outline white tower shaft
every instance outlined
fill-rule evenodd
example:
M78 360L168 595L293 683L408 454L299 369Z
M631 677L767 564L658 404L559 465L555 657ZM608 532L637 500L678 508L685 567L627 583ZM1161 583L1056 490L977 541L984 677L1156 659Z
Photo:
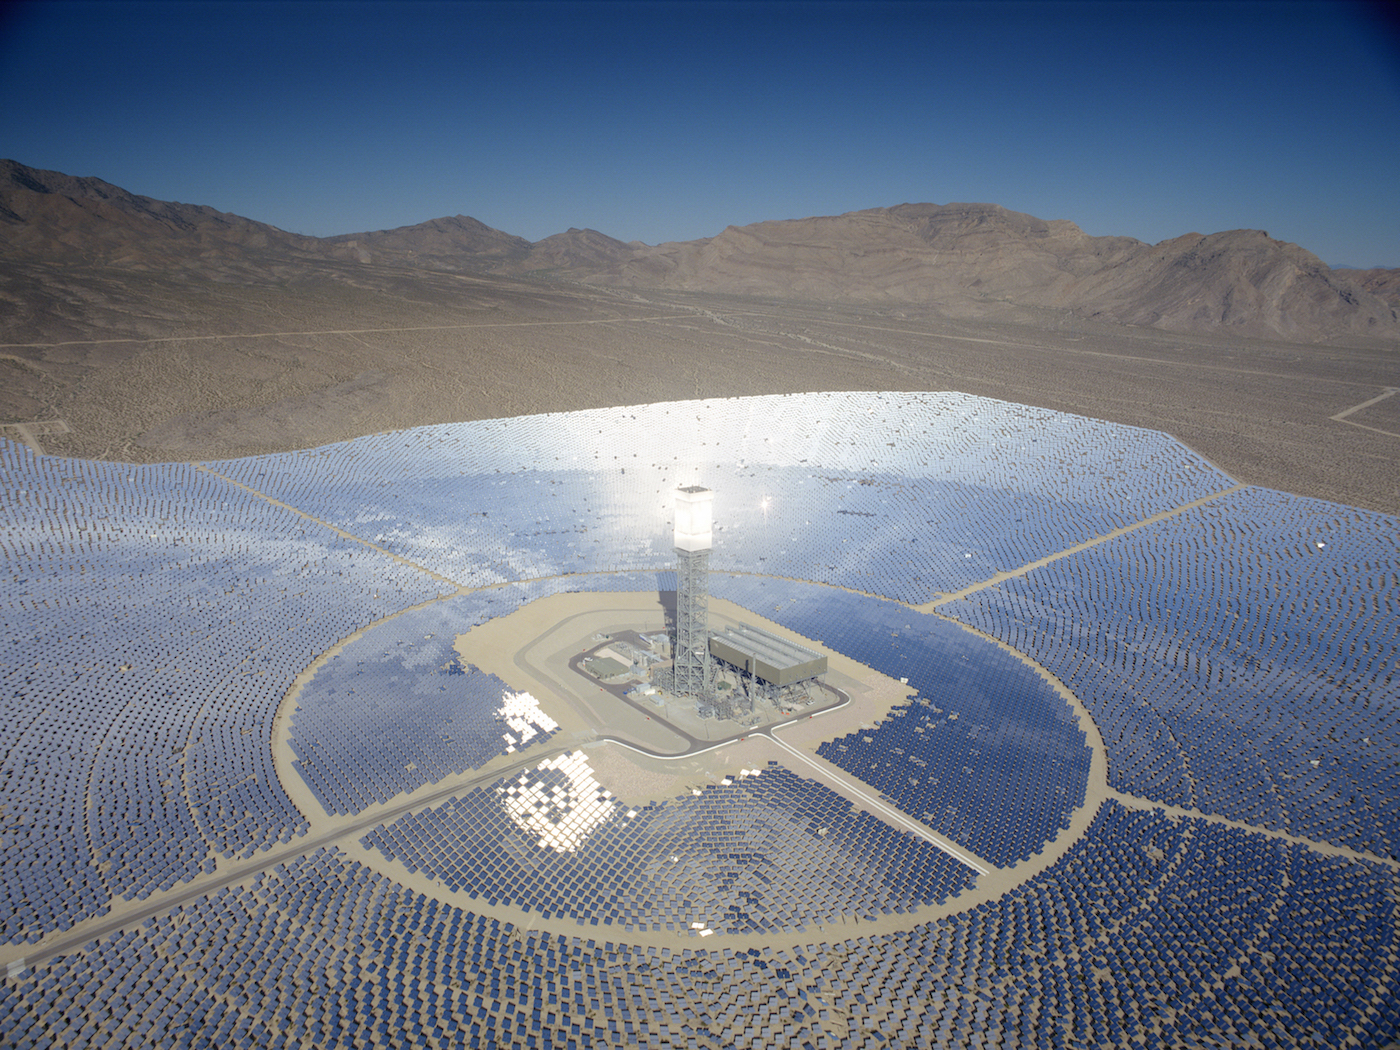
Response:
M711 697L708 618L708 563L712 542L712 492L698 485L679 489L676 496L675 547L677 558L677 624L674 657L674 687L677 695L688 695L704 701Z

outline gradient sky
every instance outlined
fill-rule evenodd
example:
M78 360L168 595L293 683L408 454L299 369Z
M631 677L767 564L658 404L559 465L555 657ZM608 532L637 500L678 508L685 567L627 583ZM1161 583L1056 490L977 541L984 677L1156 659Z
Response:
M1308 248L1333 265L1400 265L1400 33L1384 7L1346 3L525 3L48 3L7 5L0 14L0 157L106 181L155 198L210 205L297 232L324 235L396 227L459 212L533 241L576 225L650 243L715 235L726 226L914 202L988 201L1047 219L1071 219L1091 234L1123 234L1154 242L1186 233L1255 227Z

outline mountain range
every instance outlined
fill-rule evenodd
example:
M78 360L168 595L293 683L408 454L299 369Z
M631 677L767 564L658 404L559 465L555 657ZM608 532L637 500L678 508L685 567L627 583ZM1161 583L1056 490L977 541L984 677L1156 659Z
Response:
M905 204L838 215L729 227L712 238L655 245L619 241L595 230L572 229L534 243L463 216L444 217L401 228L320 238L301 235L206 206L158 201L103 182L0 160L0 264L60 265L159 273L249 284L294 282L325 277L354 282L356 267L565 279L599 286L729 294L794 300L917 304L949 317L995 317L1030 310L1175 331L1226 331L1252 337L1321 342L1400 338L1400 270L1334 270L1306 249L1253 230L1185 234L1153 245L1128 237L1090 236L1069 220L1044 220L989 203Z

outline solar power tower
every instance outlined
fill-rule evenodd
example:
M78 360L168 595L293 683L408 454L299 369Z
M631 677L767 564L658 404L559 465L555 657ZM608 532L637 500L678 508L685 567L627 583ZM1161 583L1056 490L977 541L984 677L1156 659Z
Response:
M709 700L711 692L711 674L708 650L708 562L712 544L712 513L713 491L699 486L688 486L677 490L675 506L675 551L678 559L677 577L676 642L674 649L674 690L677 695L695 697L704 702Z

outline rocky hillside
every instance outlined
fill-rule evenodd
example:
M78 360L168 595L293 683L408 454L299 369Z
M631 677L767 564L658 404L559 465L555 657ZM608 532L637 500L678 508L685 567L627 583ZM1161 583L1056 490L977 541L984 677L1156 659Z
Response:
M1174 330L1228 329L1250 336L1312 340L1358 335L1400 336L1396 305L1367 289L1351 271L1333 271L1312 253L1258 231L1189 234L1155 245L1123 237L1092 237L1069 221L1046 221L990 204L909 204L835 216L730 227L714 238L642 249L594 279L625 285L783 297L925 303L963 314L979 304L998 302L1062 310L1089 317Z
M343 235L325 239L324 243L340 257L367 263L416 266L451 271L517 267L531 256L531 243L525 239L498 231L469 216L458 215L389 230Z
M95 178L79 178L0 160L0 258L26 263L59 263L197 275L223 281L284 282L318 276L354 282L355 268L546 275L606 285L814 300L922 304L954 317L1006 315L1033 309L1177 331L1223 330L1256 337L1318 342L1359 337L1400 339L1400 299L1395 271L1333 270L1305 249L1250 230L1184 235L1152 246L1128 237L1092 237L1067 220L1046 221L992 204L907 204L840 215L730 227L713 238L653 246L619 241L596 231L573 229L533 243L460 215L396 229L323 238L307 237L203 206L164 202L133 194Z
M553 235L533 244L528 259L529 269L583 277L613 272L636 252L647 247L637 242L627 244L594 230L572 228L564 233Z
M1400 308L1400 268L1374 268L1362 270L1345 270L1340 272L1350 278L1365 290L1374 294L1394 307Z
M162 201L134 194L99 179L30 168L11 160L0 160L0 260L93 265L137 271L197 271L216 278L254 277L272 272L282 273L324 255L323 242L205 206Z

